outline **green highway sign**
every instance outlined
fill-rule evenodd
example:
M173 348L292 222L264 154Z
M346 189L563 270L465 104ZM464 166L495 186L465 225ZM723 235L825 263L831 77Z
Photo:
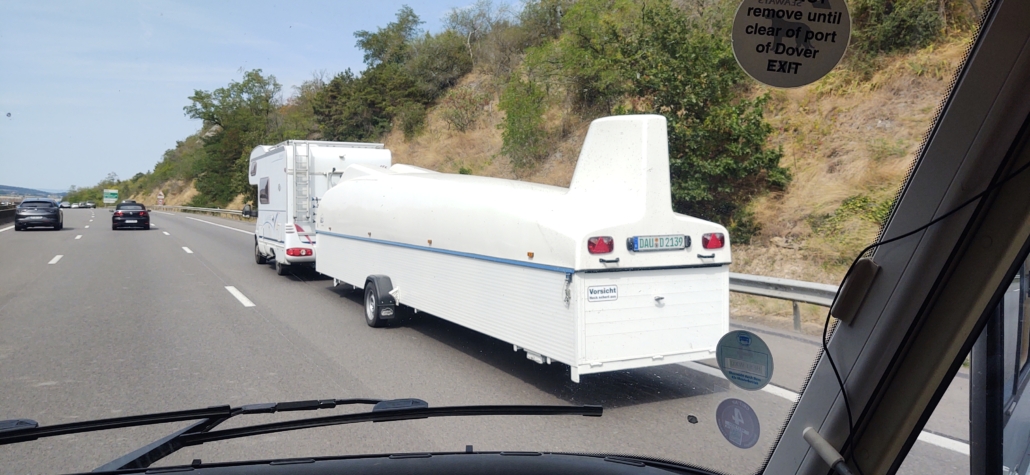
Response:
M118 196L118 190L114 189L105 189L103 192L103 202L106 204L113 204L117 202Z

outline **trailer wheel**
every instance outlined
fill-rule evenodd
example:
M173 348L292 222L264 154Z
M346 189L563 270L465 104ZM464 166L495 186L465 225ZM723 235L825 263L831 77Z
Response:
M287 274L287 271L286 266L283 265L280 261L276 260L275 263L275 270L277 275L282 276Z
M366 283L364 300L365 304L365 315L366 323L371 327L377 328L385 326L386 323L384 319L380 318L380 306L377 297L378 294L375 282L370 281Z
M263 265L267 263L266 257L261 253L257 242L255 240L254 252L255 260L256 264Z

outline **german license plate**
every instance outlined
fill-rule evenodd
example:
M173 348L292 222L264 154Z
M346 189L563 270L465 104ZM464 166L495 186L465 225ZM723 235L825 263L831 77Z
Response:
M136 224L137 222L137 220L126 220L125 222L128 224Z
M635 236L627 239L627 244L628 250L637 252L650 251L675 250L681 250L686 248L688 239L685 235L664 235L660 236Z

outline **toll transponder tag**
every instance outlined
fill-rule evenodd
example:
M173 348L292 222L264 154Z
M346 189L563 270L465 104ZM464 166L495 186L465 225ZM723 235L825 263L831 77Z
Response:
M844 54L850 38L851 20L846 3L842 0L743 0L735 15L732 31L733 52L738 63L745 72L758 81L769 86L786 88L803 86L814 82L828 74L839 62Z

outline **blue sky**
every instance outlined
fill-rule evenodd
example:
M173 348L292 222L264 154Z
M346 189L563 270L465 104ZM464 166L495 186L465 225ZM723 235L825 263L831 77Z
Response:
M240 79L242 71L258 68L278 78L286 95L318 69L334 74L349 68L363 70L362 55L355 47L354 31L375 29L392 21L399 7L409 3L431 32L439 31L443 19L452 8L468 5L474 0L390 1L151 1L61 2L0 0L0 185L65 190L71 185L90 186L114 171L123 179L152 169L165 151L199 128L200 122L186 118L182 111L194 89L211 90Z

